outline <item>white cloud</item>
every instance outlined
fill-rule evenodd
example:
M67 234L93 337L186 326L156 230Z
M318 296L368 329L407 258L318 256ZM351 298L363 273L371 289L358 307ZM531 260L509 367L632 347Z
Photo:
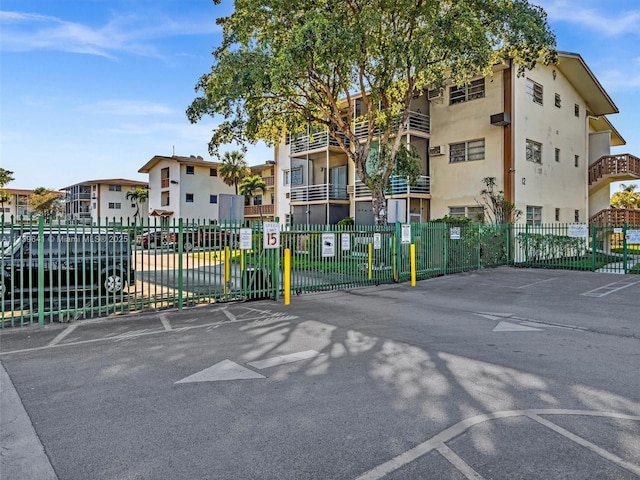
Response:
M2 50L14 51L51 50L102 56L112 58L121 52L151 57L159 57L159 53L152 40L178 36L210 34L218 30L212 18L190 18L176 19L165 16L151 18L133 14L115 16L102 26L92 26L70 21L55 17L19 12L0 11L0 22L3 32Z
M631 9L613 8L609 5L603 8L603 2L594 3L593 7L589 5L590 1L580 0L539 0L535 2L543 7L552 21L561 21L579 25L587 29L593 30L594 35L604 35L613 37L628 34L637 34L640 30L640 9Z

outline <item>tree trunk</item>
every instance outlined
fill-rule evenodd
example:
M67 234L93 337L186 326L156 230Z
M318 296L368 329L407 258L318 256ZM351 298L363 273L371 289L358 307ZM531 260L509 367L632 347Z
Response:
M385 199L384 190L378 185L376 189L371 189L372 199L372 207L374 218L374 224L378 226L386 225L387 219L386 201Z

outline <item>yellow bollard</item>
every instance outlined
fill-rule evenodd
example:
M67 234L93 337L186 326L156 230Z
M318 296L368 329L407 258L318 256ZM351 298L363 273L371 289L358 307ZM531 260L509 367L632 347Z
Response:
M411 286L414 287L416 286L416 259L415 244L411 244L410 247L410 252L411 274Z
M291 297L291 250L287 248L284 251L284 304L289 306Z
M230 281L230 268L231 270L230 261L230 249L227 245L224 250L224 260L225 264L224 269L224 292L227 293L227 289Z
M368 279L372 281L373 275L373 244L369 243L368 246Z

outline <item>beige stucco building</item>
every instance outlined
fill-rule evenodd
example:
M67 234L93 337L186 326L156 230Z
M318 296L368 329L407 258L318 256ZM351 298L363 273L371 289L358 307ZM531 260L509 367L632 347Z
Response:
M393 220L426 222L446 215L476 217L482 210L479 203L484 177L495 177L498 187L523 215L519 221L528 223L585 222L609 210L609 186L611 182L640 178L640 160L632 155L611 155L611 147L624 145L625 141L607 119L607 115L618 113L618 109L579 54L560 52L558 65L537 67L521 76L511 65L496 66L491 76L475 78L468 86L447 85L442 91L433 91L413 99L405 138L419 151L423 176L415 186L408 186L401 178L393 178L387 196L389 217ZM326 132L307 132L309 134L290 138L275 148L277 215L283 223L334 223L349 215L359 224L373 223L370 192L358 179L354 166ZM353 123L356 134L367 126Z
M118 178L106 179L91 180L62 188L65 193L65 211L68 222L81 224L120 225L133 224L136 220L139 222L148 217L145 203L138 204L127 197L127 193L138 188L147 188L147 182Z

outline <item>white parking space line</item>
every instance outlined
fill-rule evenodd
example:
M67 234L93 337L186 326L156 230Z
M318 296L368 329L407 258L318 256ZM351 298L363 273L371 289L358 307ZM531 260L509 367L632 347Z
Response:
M581 295L585 296L598 297L602 297L621 290L635 285L640 284L640 281L635 281L627 284L624 280L620 282L615 282L589 291L581 294Z
M51 342L49 342L48 346L54 346L56 345L76 329L79 325L80 324L73 324L71 325L70 325L53 339Z
M529 415L562 415L612 418L636 421L640 421L640 416L634 416L609 412L603 412L584 410L542 409L534 409L530 410L518 410L502 411L479 415L468 418L440 432L428 440L360 475L356 480L377 480L401 468L422 456L429 453L443 444L462 434L475 425L491 420ZM584 446L590 445L607 455L601 455L609 459L617 459L616 464L629 466L637 470L628 470L640 474L640 467L631 464L570 433L565 432L584 443L577 442ZM555 424L548 423L559 429Z
M549 421L535 414L529 413L526 416L530 418L572 441L590 450L596 454L602 457L624 469L636 475L640 476L640 467L629 462L605 450Z
M535 282L517 287L514 288L521 289L526 288L542 283L554 280L558 279L556 278L558 277L554 277L552 278L546 279Z
M168 315L163 313L159 315L159 318L166 332L167 331L171 331L172 329Z
M483 477L479 474L472 468L460 457L452 450L443 443L435 449L446 459L461 473L469 480L483 480Z
M235 321L236 320L236 316L225 308L222 308L221 310L224 315L231 321Z
M320 353L314 350L305 351L274 357L268 359L257 361L249 362L246 364L260 370L271 367L282 365L316 357L321 355Z

